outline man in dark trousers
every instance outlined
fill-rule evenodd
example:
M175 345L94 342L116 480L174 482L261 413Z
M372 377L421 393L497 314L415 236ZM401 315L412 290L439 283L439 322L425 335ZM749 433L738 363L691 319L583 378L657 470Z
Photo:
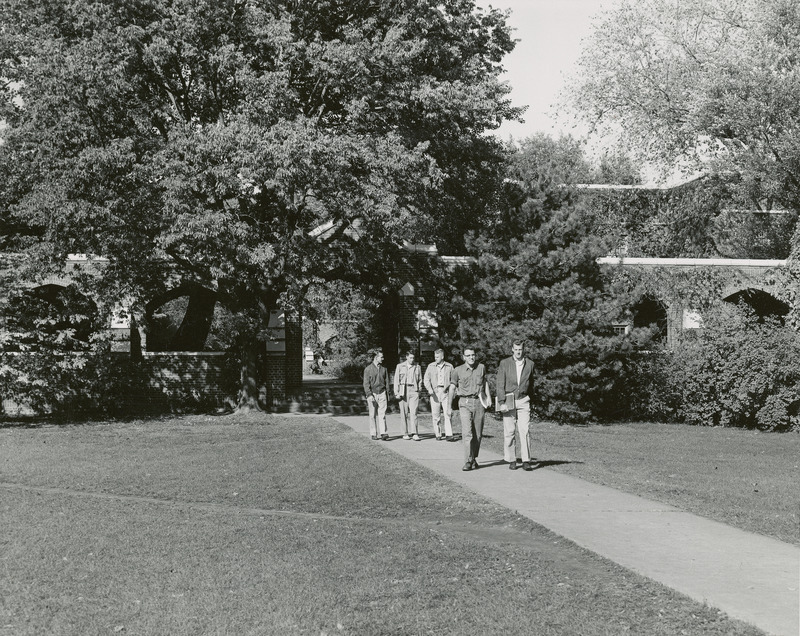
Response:
M515 433L519 431L522 466L524 470L532 470L529 437L529 429L531 408L530 400L533 378L533 362L525 356L525 346L523 341L515 340L512 344L512 356L502 360L499 364L496 376L496 393L497 407L503 415L504 441L504 459L512 470L517 469L517 453L515 453Z
M474 347L465 347L463 352L464 364L455 368L451 375L449 391L449 398L451 402L457 393L459 400L459 414L461 422L462 436L465 463L462 470L467 471L478 469L477 459L481 442L485 410L490 404L490 395L484 365L476 362L476 355Z
M381 439L385 441L389 439L387 430L386 415L388 403L388 396L387 392L389 384L388 372L381 364L384 357L382 350L378 349L373 352L373 361L365 367L363 377L363 386L369 409L369 425L371 440Z

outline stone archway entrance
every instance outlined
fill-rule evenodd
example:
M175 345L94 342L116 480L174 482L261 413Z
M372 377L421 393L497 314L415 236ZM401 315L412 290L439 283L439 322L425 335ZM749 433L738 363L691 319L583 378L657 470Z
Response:
M790 309L789 305L779 300L769 293L761 289L751 288L746 288L731 294L722 300L734 304L744 304L752 308L759 318L772 317L781 319L789 313Z

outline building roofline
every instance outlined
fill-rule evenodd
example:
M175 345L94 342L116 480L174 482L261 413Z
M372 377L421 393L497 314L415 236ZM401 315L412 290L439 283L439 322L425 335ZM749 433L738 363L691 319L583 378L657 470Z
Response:
M570 186L569 184L562 184L563 187L573 187L578 190L613 191L638 190L645 191L664 191L676 189L700 180L708 175L702 172L680 182L669 184L637 184L633 185L613 184L575 184Z
M669 267L745 267L768 268L782 268L787 266L787 259L737 259L715 258L662 258L606 256L597 259L597 263L605 265Z

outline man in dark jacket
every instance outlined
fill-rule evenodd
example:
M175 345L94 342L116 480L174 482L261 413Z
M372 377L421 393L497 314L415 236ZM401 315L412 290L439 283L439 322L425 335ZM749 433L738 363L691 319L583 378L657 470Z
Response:
M369 426L371 439L377 440L379 435L381 440L385 441L389 439L386 420L386 413L388 404L387 393L389 385L388 371L381 364L384 357L382 350L375 350L373 357L373 361L365 367L363 377L363 386L369 410Z
M515 451L515 432L519 432L521 449L519 449L524 470L532 470L529 438L530 408L530 397L533 379L533 362L524 355L524 342L516 339L512 344L512 356L504 359L499 363L496 379L496 392L497 408L503 414L504 436L504 458L512 470L517 469L517 457Z

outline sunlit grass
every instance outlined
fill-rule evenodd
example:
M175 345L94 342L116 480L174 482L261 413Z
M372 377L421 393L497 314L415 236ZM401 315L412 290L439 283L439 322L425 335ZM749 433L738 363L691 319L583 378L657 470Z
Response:
M387 449L326 418L230 416L27 429L0 429L0 509L3 517L0 634L419 634L486 634L510 631L529 634L756 634L761 633L587 552L499 506L406 461Z
M779 434L737 429L644 423L578 427L539 422L531 426L532 455L555 470L673 505L697 514L746 530L759 533L800 545L800 505L797 494L800 477L800 435L793 433ZM486 445L497 452L502 452L502 424L488 416Z

